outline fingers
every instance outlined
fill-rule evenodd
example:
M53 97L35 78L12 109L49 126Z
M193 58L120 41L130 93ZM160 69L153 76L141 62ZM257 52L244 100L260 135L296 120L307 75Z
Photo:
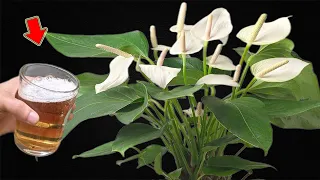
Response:
M0 103L0 111L4 111L9 113L11 114L18 120L30 123L31 124L36 124L39 120L39 115L28 106L28 105L21 101L17 99L13 98L2 97L2 99Z

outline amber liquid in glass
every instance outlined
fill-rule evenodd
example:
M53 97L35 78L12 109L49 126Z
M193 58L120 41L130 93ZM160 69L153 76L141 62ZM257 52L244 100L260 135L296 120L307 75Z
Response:
M59 102L34 102L21 98L17 92L16 98L21 100L31 107L31 108L37 112L40 118L39 122L35 126L21 121L17 121L16 125L16 129L14 135L15 142L19 149L28 154L31 155L40 157L49 155L55 152L58 148L60 144L62 138L64 125L68 118L70 112L76 98L74 97L70 99Z

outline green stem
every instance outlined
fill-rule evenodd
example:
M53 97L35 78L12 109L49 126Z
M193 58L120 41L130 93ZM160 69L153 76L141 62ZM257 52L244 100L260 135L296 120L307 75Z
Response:
M159 102L155 100L150 98L149 101L153 102L160 110L164 112L164 108Z
M151 59L148 57L144 57L144 59L146 59L151 65L155 65L155 64L152 59Z
M182 54L183 66L183 72L184 84L187 85L186 72L186 55L184 54Z
M208 69L208 74L211 74L212 70L212 67L210 65Z
M240 155L242 151L246 149L246 148L245 144L235 155L235 156L239 156Z
M195 139L192 134L192 130L190 126L190 124L187 119L184 115L182 111L182 109L178 101L179 100L173 99L174 106L182 120L183 120L183 124L184 124L187 130L187 132L185 132L188 138L191 143L191 148L192 162L191 162L193 165L193 162L197 162L198 155L197 152L197 146L195 140ZM187 133L188 132L190 133Z
M159 56L158 58L158 51L157 50L153 50L153 55L155 60L158 60Z
M251 86L255 83L257 79L254 77L247 86L244 90L244 91L241 96L241 97L245 96Z
M239 83L239 87L236 88L235 93L237 93L241 87L243 83L247 73L249 69L249 65L247 64L246 64L244 69L241 75L241 77Z
M165 121L164 118L164 117L159 111L153 103L149 103L149 104L151 108L156 114L159 119L163 121Z
M249 45L247 44L241 57L239 64L242 66L242 65L249 50L251 46L252 45Z
M208 41L204 41L203 48L203 69L204 75L207 75L207 53Z

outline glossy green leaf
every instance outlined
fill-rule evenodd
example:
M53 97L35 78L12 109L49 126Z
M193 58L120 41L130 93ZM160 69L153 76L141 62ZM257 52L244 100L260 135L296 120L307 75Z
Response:
M260 46L259 50L255 53L249 52L247 55L245 59L245 60L247 63L249 58L250 60L249 64L251 67L251 65L256 63L262 60L271 58L280 57L293 57L292 55L292 51L294 47L294 43L289 39L286 39L282 40L272 44ZM243 46L238 48L233 49L241 56L244 50Z
M138 167L136 168L139 168L146 165L150 164L155 161L156 156L161 153L163 156L167 151L165 147L158 145L150 145L142 151L140 152L138 162Z
M136 145L153 140L160 137L162 133L162 130L156 129L149 125L140 123L135 123L127 125L120 129L115 140L113 144L112 150L121 153L123 157L125 152L125 151L130 148L135 146Z
M269 168L267 167L275 168L270 165L263 163L250 161L245 159L243 159L237 156L220 156L216 157L213 157L207 160L203 168L203 172L207 175L226 176L234 174L239 171L243 170L250 171L248 170L258 169Z
M249 97L245 97L229 101L222 101L222 100L212 96L207 96L202 98L202 102L213 112L219 122L233 134L243 140L249 143L254 146L263 149L267 153L272 143L272 129L267 115L264 110L264 104L260 100L253 98Z
M146 82L141 82L139 83L143 83L146 87L149 94L154 98L158 100L166 100L175 98L179 98L187 96L193 96L192 94L196 92L201 89L203 85L191 86L181 86L173 89L169 91L164 90L158 87L153 84Z
M314 72L311 64L306 66L298 76L293 79L286 82L278 83L265 82L258 80L249 90L249 92L254 94L260 97L268 99L273 99L296 100L303 100L307 99L312 100L320 100L320 94L319 85L317 77Z
M76 108L74 112L74 118L65 125L64 133L63 138L67 136L67 134L71 132L71 130L75 128L78 124L88 119L109 115L114 113L130 104L136 100L140 98L135 91L128 87L120 86L108 90L97 94L94 92L84 94L76 100Z
M110 141L112 142L109 142L105 144L99 146L95 148L82 153L79 155L74 155L73 158L74 159L79 157L84 158L94 157L99 156L109 155L115 153L112 150L112 146L114 141Z
M102 44L110 46L131 54L137 57L139 56L148 57L148 53L149 47L148 42L145 36L142 32L138 31L133 31L125 33L121 34L101 35L75 35L65 34L51 33L47 33L46 38L49 42L57 51L66 56L71 57L113 57L118 56L114 54L100 49L95 47L96 44Z
M79 97L85 93L90 92L95 92L95 85L100 83L104 81L108 76L108 74L102 75L100 75L88 72L86 72L84 73L76 75L80 82L80 86L79 91L77 97Z
M180 178L179 178L181 174L182 170L182 168L178 168L180 169L177 169L169 173L168 176L173 180L180 180Z
M288 128L309 129L320 129L320 101L310 100L303 100L299 101L293 100L280 100L260 99L265 103L265 108L272 119L271 122L276 125L282 128Z
M163 175L162 164L162 153L159 153L156 157L154 163L154 168L155 172L159 175Z
M148 95L146 87L142 84L137 84L137 86L135 86L135 89L139 89L143 89L144 93L144 98L140 99L139 99L131 104L117 111L116 116L118 120L124 124L128 124L140 117L140 116L148 105ZM135 90L137 91L139 90ZM142 87L139 87L140 86Z
M261 101L265 104L265 108L268 113L271 117L281 117L290 116L302 113L312 109L319 108L320 106L320 101L306 100L297 101L291 100L275 100L265 99L261 99Z
M197 58L192 57L190 58L186 58L186 68L187 74L186 72L187 84L190 85L194 85L202 76L203 78L203 64L201 60ZM163 65L166 66L176 68L183 68L183 63L181 58L175 57L171 57L173 58L166 58ZM181 70L177 77L174 78L169 84L169 86L184 85L183 72ZM212 74L226 74L230 75L231 73L228 71L221 70L214 68L212 70Z
M231 144L239 141L239 139L235 136L231 134L227 135L226 135L220 138L214 140L208 143L207 143L203 149L203 151L210 151L224 145Z

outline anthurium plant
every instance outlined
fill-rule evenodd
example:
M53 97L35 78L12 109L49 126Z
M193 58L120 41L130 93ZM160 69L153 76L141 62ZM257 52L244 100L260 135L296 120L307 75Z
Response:
M75 35L48 33L46 37L50 44L60 53L69 57L115 58L110 62L109 74L100 75L87 72L78 75L81 86L76 102L77 108L74 113L74 119L66 124L64 138L80 123L86 120L107 115L114 116L124 125L117 135L115 140L74 156L74 158L85 158L119 153L125 158L116 162L119 165L128 161L137 160L139 168L145 166L152 168L155 172L167 179L188 179L192 180L207 179L231 179L232 175L240 171L247 171L246 179L256 169L275 168L271 165L244 159L239 156L245 148L260 148L266 156L272 144L272 124L281 128L302 129L320 129L320 97L318 81L311 63L301 58L293 51L294 43L287 38L291 31L290 16L267 22L267 14L262 14L253 25L243 28L236 35L246 46L233 49L240 55L237 64L222 53L233 27L229 12L223 8L217 8L193 25L185 25L185 19L188 5L182 2L176 24L167 29L176 34L176 42L171 46L158 44L155 25L150 27L151 48L153 52L153 58L149 57L149 44L145 35L138 30L121 34L101 35ZM174 158L176 170L168 173L163 170L162 157L169 154ZM242 148L234 155L225 155L224 150L229 144L243 144ZM230 86L230 95L221 98L216 97L216 86ZM130 66L146 79L128 83ZM211 41L219 41L213 54L206 54ZM143 146L145 142L161 138L163 143ZM136 150L136 154L130 157L124 157L128 149ZM246 77L250 72L254 76L249 83L243 83ZM190 109L184 109L181 105L182 101L188 102ZM200 51L204 52L199 58L192 55ZM252 46L259 46L256 52L249 51ZM196 92L202 94L201 99L194 96Z

